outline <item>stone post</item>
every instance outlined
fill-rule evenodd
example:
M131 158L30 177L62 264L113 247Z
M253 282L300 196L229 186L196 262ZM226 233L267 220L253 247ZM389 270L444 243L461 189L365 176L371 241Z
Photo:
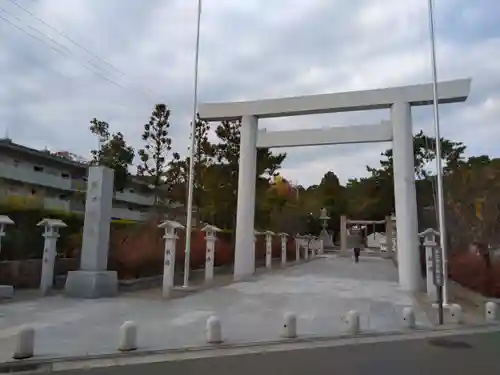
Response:
M332 239L329 234L327 229L328 227L328 220L330 220L330 218L326 209L322 208L320 212L320 216L319 218L322 222L322 229L319 238L323 240L324 246L331 248L334 246Z
M398 250L397 239L397 221L395 216L391 214L390 218L392 225L391 224L392 233L392 237L391 235L392 241L391 250L397 255Z
M386 223L385 244L386 250L392 257L393 246L392 248L393 240L393 230L392 226L393 226L392 216L387 216L386 219Z
M304 251L304 260L306 260L307 261L309 257L309 246L310 236L308 235L304 235L303 238L305 242Z
M287 240L288 234L283 232L278 234L281 238L281 264L282 266L286 266L287 262Z
M346 252L347 250L347 219L345 215L341 215L340 222L340 248L341 252Z
M256 250L257 236L261 235L262 233L256 230L254 230L253 241L253 250L254 258L256 255ZM254 274L256 270L255 260L254 263ZM239 279L240 279L244 277L242 275Z
M266 242L266 268L271 270L272 266L272 240L275 233L271 231L266 231L265 233L264 231Z
M183 225L175 221L164 220L158 227L165 230L163 238L165 239L164 258L164 267L163 274L162 293L163 297L169 297L174 286L175 257L176 253L176 242L178 238L177 233L176 234L177 229L184 229Z
M312 249L312 242L314 238L315 237L310 234L306 236L306 240L307 246L306 245L307 250L308 258L314 258L314 255Z
M44 228L44 233L41 235L45 238L42 265L40 284L39 288L42 295L46 295L49 290L53 288L54 272L55 261L57 253L56 244L59 237L59 229L67 226L63 221L56 219L45 218L36 225Z
M298 233L295 237L295 261L298 262L300 261L300 238L301 238L299 234Z
M437 299L437 293L436 288L434 284L433 275L434 272L433 267L433 251L434 247L438 246L436 241L436 237L439 236L439 232L431 228L429 228L419 234L424 240L425 253L426 263L426 284L427 294L431 300L436 301Z
M206 248L205 273L205 282L209 283L213 281L214 275L215 250L215 243L217 239L216 233L222 231L218 227L211 225L205 225L202 229L203 232L205 232Z
M317 257L319 254L319 238L317 237L313 237L312 244L313 253L314 257Z
M13 223L15 222L8 217L9 216L4 215L0 215L0 254L1 252L2 239L6 234L5 230L6 226L15 224ZM10 298L13 296L13 292L14 292L13 286L9 285L0 285L0 298Z
M91 298L112 297L118 293L118 281L117 272L107 270L112 204L113 196L114 170L103 166L89 167L85 211L85 216L83 232L83 239L81 252L80 267L79 271L72 271L68 272L65 288L65 292L69 297Z

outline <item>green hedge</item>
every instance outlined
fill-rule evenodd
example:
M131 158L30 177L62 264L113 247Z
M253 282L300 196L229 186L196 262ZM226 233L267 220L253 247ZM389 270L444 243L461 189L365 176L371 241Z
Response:
M74 243L77 236L81 233L83 226L83 215L74 214L62 211L53 211L36 208L24 208L14 207L4 204L0 206L0 214L9 216L16 224L6 227L6 235L2 241L2 247L0 255L0 260L16 260L41 258L43 253L44 239L42 236L43 228L36 226L43 218L50 218L63 220L69 227L60 229L61 238L58 241L58 252L65 253L78 244Z

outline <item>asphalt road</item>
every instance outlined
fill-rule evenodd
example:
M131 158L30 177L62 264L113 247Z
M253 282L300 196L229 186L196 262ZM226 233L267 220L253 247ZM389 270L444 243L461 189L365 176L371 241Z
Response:
M59 374L70 375L88 374L99 375L134 375L138 374L157 375L171 374L188 375L202 374L207 375L275 375L301 375L313 373L317 375L337 374L354 375L402 374L407 375L441 375L445 374L462 375L500 374L500 332L442 337L438 338L373 343L275 352L229 356L157 363L60 372Z

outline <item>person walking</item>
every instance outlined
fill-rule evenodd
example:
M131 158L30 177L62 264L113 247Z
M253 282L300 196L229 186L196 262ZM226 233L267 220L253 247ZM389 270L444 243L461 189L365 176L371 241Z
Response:
M354 250L354 255L355 263L359 263L359 258L361 249L359 247L355 247Z

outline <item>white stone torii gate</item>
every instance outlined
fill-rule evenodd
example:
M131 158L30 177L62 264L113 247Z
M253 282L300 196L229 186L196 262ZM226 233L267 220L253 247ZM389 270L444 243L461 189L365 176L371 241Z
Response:
M418 247L418 227L415 183L411 107L433 104L433 92L431 84L417 85L370 90L251 101L220 103L206 103L199 106L200 118L207 121L242 120L241 130L235 251L234 278L238 280L253 274L255 270L254 235L255 194L256 178L256 148L286 147L393 141L394 181L396 215L400 220L397 233L399 283L402 288L415 292L421 288L421 282ZM391 120L374 125L337 127L322 129L287 131L258 131L258 119L327 113L368 110L390 109ZM471 78L438 83L439 103L465 102L470 92Z

